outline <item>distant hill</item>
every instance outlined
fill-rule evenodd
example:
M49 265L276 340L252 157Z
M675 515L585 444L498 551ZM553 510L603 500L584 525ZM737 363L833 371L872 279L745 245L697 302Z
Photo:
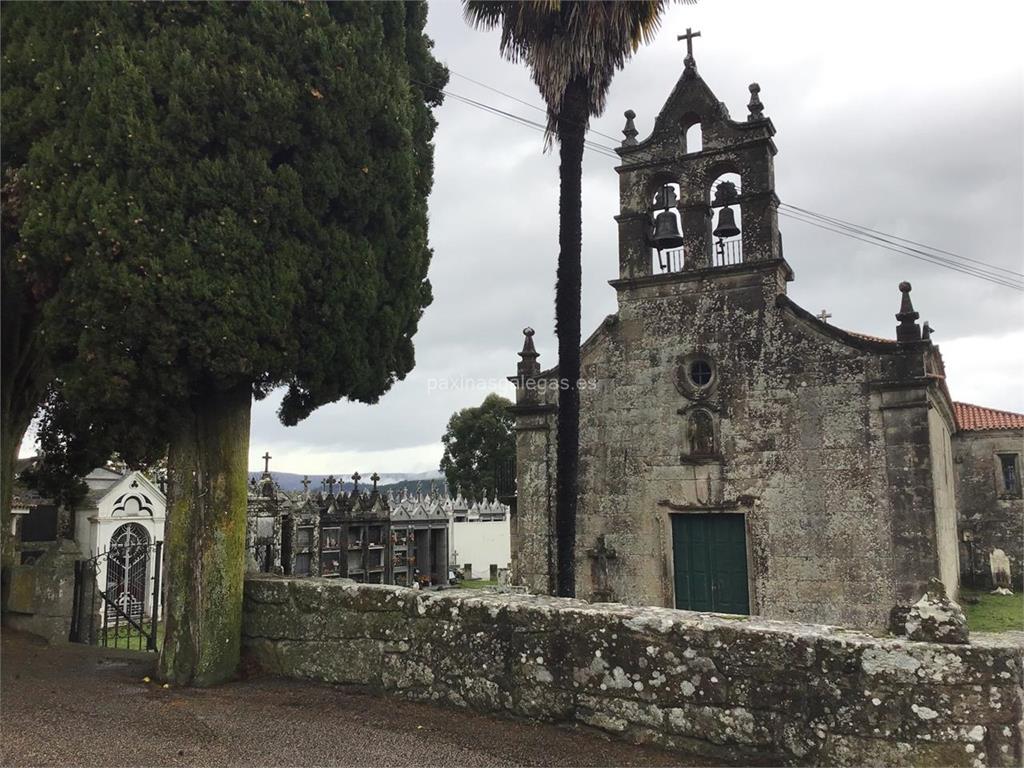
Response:
M421 483L424 491L429 490L431 480L434 480L439 490L443 484L442 475L439 470L420 473L381 473L378 485L378 490L400 490L404 487L411 492L415 492L417 484ZM302 474L271 471L270 474L281 489L287 492L299 491L303 489L302 482L303 478ZM310 491L318 491L321 487L321 481L330 476L322 474L310 474ZM372 485L367 474L359 480L360 488L368 488ZM343 485L345 492L351 492L353 485L351 479L347 477ZM262 471L249 471L249 477L257 479L262 476Z

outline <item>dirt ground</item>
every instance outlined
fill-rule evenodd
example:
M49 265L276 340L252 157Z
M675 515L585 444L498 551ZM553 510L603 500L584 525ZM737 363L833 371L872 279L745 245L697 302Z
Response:
M168 689L143 681L153 667L154 655L69 645L51 646L25 635L4 631L2 641L0 700L0 758L3 766L85 765L296 766L628 766L701 765L662 751L610 741L596 732L474 714L460 709L405 702L335 686L261 676L209 689Z

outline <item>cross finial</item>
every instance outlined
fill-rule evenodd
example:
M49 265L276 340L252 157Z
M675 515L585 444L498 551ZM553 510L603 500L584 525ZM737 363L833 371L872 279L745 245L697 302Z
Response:
M353 493L357 492L359 480L361 479L361 476L357 470L351 477L353 481Z
M370 477L373 484L373 492L377 493L377 485L380 479L380 477L377 472L373 472Z
M308 475L304 475L303 479L301 483L304 489L304 493L308 496L308 489L311 482Z
M691 28L688 27L685 34L677 36L677 41L686 39L687 49L687 55L684 61L687 68L690 68L694 66L695 62L693 55L693 39L702 35L699 31L693 32Z
M329 492L332 496L334 493L334 486L337 481L331 473L324 481L329 488Z
M815 316L823 322L828 322L826 321L833 316L824 309L823 308L819 314Z
M267 452L261 457L265 463L265 467L264 472L265 474L269 472L269 460L273 457Z

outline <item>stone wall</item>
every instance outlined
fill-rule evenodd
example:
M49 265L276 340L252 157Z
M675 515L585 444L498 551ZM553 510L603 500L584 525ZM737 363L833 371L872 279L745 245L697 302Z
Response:
M958 513L961 536L961 578L965 585L987 588L992 587L990 559L994 550L1001 550L1009 561L1012 582L1017 589L1024 588L1024 498L1020 493L1010 494L1002 487L999 457L1001 453L1021 454L1024 449L1024 433L1020 430L961 431L954 437L954 458L956 470Z
M14 564L3 574L8 583L4 588L5 600L3 620L5 626L40 636L53 643L68 641L70 633L75 581L75 562L81 556L75 542L68 540L54 542L22 543L19 550L40 551L39 555L29 564Z
M596 605L566 599L461 591L428 592L331 580L251 576L246 579L243 642L250 657L268 671L288 676L360 685L399 696L545 720L582 723L619 738L745 762L856 765L1019 765L1022 759L1022 699L1024 635L990 635L969 645L940 645L888 639L825 627L609 604Z

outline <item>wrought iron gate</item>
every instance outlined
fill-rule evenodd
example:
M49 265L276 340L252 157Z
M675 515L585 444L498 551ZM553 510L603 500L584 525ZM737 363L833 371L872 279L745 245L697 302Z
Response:
M148 542L148 536L141 535L130 526L123 526L114 535L111 547L90 559L76 562L74 597L70 641L116 648L158 651L158 632L162 616L161 580L162 542Z

